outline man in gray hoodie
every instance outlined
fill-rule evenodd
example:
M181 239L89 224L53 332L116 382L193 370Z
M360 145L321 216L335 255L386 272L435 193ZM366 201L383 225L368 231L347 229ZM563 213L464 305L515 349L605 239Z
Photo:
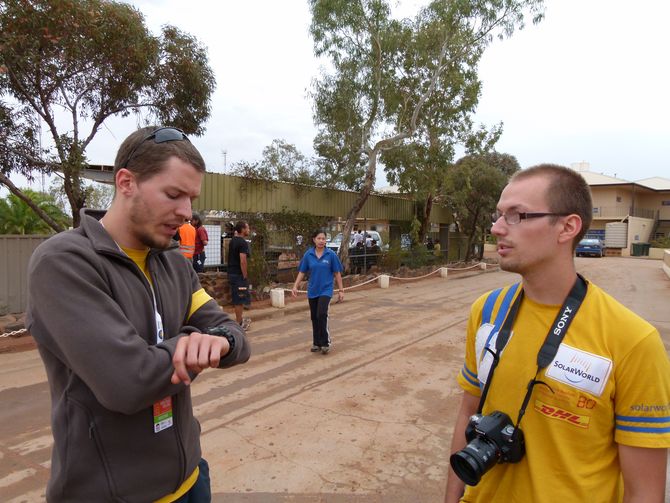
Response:
M198 196L205 167L203 159L184 133L176 128L147 128L136 131L123 142L117 154L114 171L115 197L107 213L83 210L80 227L54 236L38 248L30 260L27 326L37 343L50 383L54 445L46 500L74 502L110 501L139 502L210 501L208 465L201 457L199 425L193 414L189 384L205 368L227 368L247 361L251 353L243 331L201 287L196 273L172 240L178 227L191 216L191 201Z

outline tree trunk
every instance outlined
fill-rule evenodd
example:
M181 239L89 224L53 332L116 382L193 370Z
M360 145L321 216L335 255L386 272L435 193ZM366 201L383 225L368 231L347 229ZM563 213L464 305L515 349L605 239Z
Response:
M24 202L43 220L56 232L61 232L65 230L63 227L56 222L17 187L11 181L7 176L0 172L0 182L4 185L15 195Z
M376 176L376 169L378 150L374 148L369 154L368 165L363 186L353 206L348 212L344 228L342 232L343 236L339 251L339 257L345 270L348 269L347 264L349 252L349 238L353 229L355 222L357 216L365 204L374 187Z
M78 172L75 173L72 168L63 166L64 182L64 189L71 208L73 220L73 228L79 227L80 221L80 211L85 205L85 196L82 192L81 187L81 180Z
M472 247L477 230L477 222L479 218L480 208L477 208L474 217L473 215L472 225L469 230L468 233L467 245L465 261L467 262L471 259L472 255Z
M421 217L419 235L420 244L424 242L429 231L430 225L430 218L432 209L433 201L433 194L429 193L426 199L424 207L422 213Z

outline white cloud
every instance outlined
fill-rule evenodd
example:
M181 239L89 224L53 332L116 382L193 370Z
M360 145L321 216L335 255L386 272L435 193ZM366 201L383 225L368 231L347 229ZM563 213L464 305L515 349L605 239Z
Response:
M544 162L567 164L584 160L590 162L593 170L633 180L653 176L670 176L670 99L670 70L667 64L666 22L670 17L670 3L663 0L643 0L633 3L621 0L547 0L546 20L514 34L512 38L492 44L479 67L484 86L476 119L490 125L503 120L505 129L497 150L515 155L523 166ZM227 151L227 166L239 160L259 160L262 149L278 137L297 145L300 150L311 155L315 128L312 122L312 103L306 95L318 70L309 33L310 12L306 1L247 0L243 2L204 0L189 2L170 0L137 0L132 2L145 16L147 24L155 34L168 22L197 37L208 49L209 58L216 75L217 86L205 135L194 140L212 171L223 171L223 150ZM112 164L118 144L137 126L132 119L109 120L87 152L92 163ZM402 1L400 15L410 16L425 0ZM382 172L378 174L377 186L386 185Z

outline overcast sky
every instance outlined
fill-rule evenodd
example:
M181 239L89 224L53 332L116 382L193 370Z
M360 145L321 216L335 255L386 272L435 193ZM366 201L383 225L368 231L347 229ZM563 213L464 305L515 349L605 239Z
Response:
M593 171L633 181L654 176L670 177L670 114L667 21L670 17L670 3L665 0L546 0L546 20L491 46L480 64L480 74L484 84L476 119L488 125L503 121L505 130L496 150L516 156L523 168L542 162L560 163L589 162ZM210 171L222 172L234 162L260 160L262 149L278 137L296 145L302 151L311 156L314 133L308 90L320 67L312 54L313 45L308 33L310 15L306 0L191 1L175 0L131 0L145 16L148 27L157 35L162 24L170 23L197 37L206 48L218 82L205 135L193 140L204 156ZM91 163L112 164L118 144L137 126L132 118L109 121L87 152ZM404 0L400 6L402 15L413 15L421 0ZM376 187L388 185L379 171Z

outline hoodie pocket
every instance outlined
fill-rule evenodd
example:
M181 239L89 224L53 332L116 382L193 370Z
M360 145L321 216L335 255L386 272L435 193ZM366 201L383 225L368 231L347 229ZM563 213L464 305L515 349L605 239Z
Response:
M85 405L68 396L68 471L68 478L72 484L82 488L93 496L97 495L99 501L103 489L102 485L106 484L109 495L113 501L121 501L117 493L104 447L93 414Z

